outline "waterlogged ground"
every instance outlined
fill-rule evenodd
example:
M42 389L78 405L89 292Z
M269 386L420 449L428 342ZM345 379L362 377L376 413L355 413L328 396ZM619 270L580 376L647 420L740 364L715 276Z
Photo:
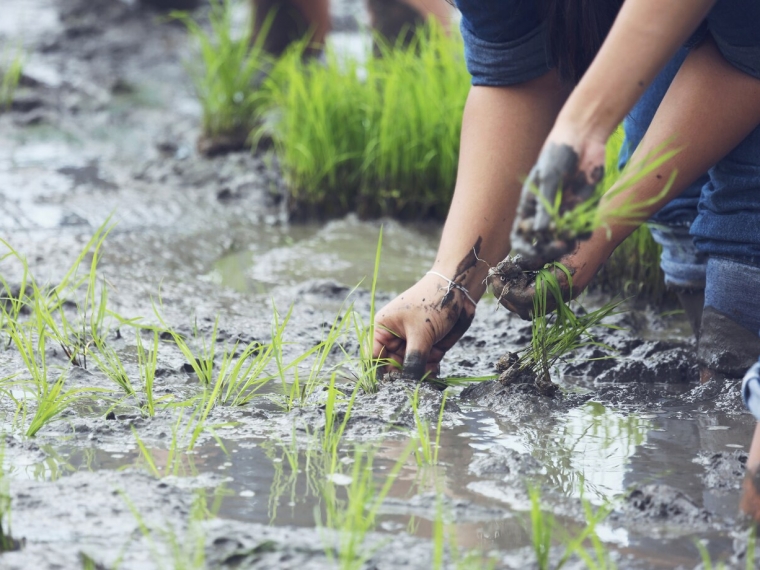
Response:
M624 330L603 333L603 340L618 349L615 359L563 363L556 372L563 389L558 398L545 399L529 386L479 382L447 390L437 466L418 467L408 443L417 426L408 401L414 385L398 381L381 384L378 394L357 396L335 466L323 450L326 392L322 384L305 403L285 412L278 381L246 406L214 408L193 451L172 457L172 439L188 422L193 408L160 408L152 419L140 413L140 402L99 399L77 402L32 438L23 436L35 404L15 405L25 394L18 387L1 398L5 474L10 481L12 533L24 548L0 554L3 568L175 568L184 559L222 568L323 568L337 565L325 552L344 542L325 528L331 491L341 498L356 478L352 468L374 449L372 472L379 487L396 468L401 469L359 551L369 556L365 568L433 568L439 544L446 543L444 563L454 568L468 548L483 553L501 568L534 567L527 486L540 486L543 507L570 536L585 528L582 498L613 511L595 530L619 568L694 568L702 562L694 541L703 539L712 557L743 568L748 528L736 510L753 420L741 407L737 385L697 385L693 349L682 319L639 307L614 319ZM25 258L39 283L57 283L90 237L110 214L117 225L105 243L98 272L108 281L108 308L124 317L155 325L157 304L168 326L190 337L195 327L208 339L218 318L220 345L271 339L273 306L283 315L294 306L284 334L283 358L287 363L322 340L334 318L350 304L366 319L369 313L369 284L380 225L347 218L324 224L288 225L282 214L283 186L271 157L236 154L208 161L194 151L200 112L183 68L189 48L181 27L159 22L155 14L119 0L5 0L0 28L2 47L24 45L26 72L15 104L0 119L0 232ZM504 352L526 346L531 328L485 300L470 331L449 356L443 374L458 377L493 375L493 364ZM378 304L413 282L432 260L439 228L385 222ZM163 339L159 350L155 396L177 404L199 394L199 382L176 346ZM72 367L58 346L46 349L52 376L64 371L67 387L117 388L96 366ZM135 331L112 320L108 340L138 384ZM338 2L335 25L348 50L362 41L355 31L365 18L354 2ZM419 391L421 420L436 424L442 393L425 385ZM21 359L4 337L0 357L0 377L25 372ZM22 280L21 265L5 258L0 264L1 275L13 285ZM550 561L558 563L566 549L557 529ZM163 477L156 477L138 446L138 436ZM336 380L347 393L352 389L349 370ZM356 355L355 333L344 338L347 353ZM444 540L430 540L444 526ZM578 357L600 357L592 349ZM575 556L570 566L586 566Z

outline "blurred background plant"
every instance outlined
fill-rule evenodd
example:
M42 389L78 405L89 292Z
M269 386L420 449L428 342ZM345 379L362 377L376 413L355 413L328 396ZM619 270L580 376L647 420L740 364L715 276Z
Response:
M6 54L0 62L0 111L9 108L13 102L15 94L21 78L23 70L24 60L22 49L18 49L10 55Z
M364 217L390 215L405 218L431 217L442 219L448 210L456 176L462 113L469 86L469 78L463 61L461 39L455 35L447 35L437 23L432 21L418 29L407 44L392 45L377 38L380 56L368 54L366 60L343 55L328 46L324 62L303 59L304 43L290 49L276 64L269 81L269 114L276 114L276 122L257 131L255 138L271 135L291 193L289 210L296 216L335 216L355 211Z

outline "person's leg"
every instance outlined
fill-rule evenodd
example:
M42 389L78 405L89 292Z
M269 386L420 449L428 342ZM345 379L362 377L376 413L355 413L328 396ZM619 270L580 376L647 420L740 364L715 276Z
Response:
M740 378L755 361L760 351L760 339L756 333L760 328L760 127L758 127L714 167L709 171L710 181L703 189L698 216L691 227L697 249L702 253L709 256L705 305L698 352L699 361L705 371L705 381L717 374L732 378Z
M264 48L270 53L276 56L281 55L287 48L292 43L301 39L307 34L312 33L312 52L318 52L324 44L326 35L330 28L329 5L328 0L252 0L252 7L254 14L254 40L262 31L262 26L268 17L273 18L264 40Z
M413 35L415 29L430 18L436 19L445 29L449 28L451 17L451 7L443 0L368 0L367 4L370 13L372 29L393 46L396 42L407 43Z
M660 264L665 276L666 286L675 292L688 318L695 336L698 336L704 302L704 292L707 257L696 250L689 232L691 224L697 215L697 209L702 187L708 180L706 173L687 188L682 194L666 205L649 220L649 227L654 239L662 248ZM624 121L625 138L620 152L619 167L623 169L643 137L672 81L688 54L688 48L682 48L659 74Z
M760 358L745 375L742 386L742 396L745 404L758 421L750 447L746 465L746 471L741 502L741 510L755 520L760 522Z

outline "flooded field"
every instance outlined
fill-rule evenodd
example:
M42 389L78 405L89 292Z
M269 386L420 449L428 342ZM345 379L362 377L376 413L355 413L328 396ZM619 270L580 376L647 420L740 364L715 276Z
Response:
M276 356L267 369L272 376L250 400L208 407L200 424L196 414L204 393L195 368L168 332L156 337L155 412L149 415L143 392L126 397L95 362L73 367L62 347L50 342L43 350L52 380L62 374L67 388L103 389L91 398L74 401L32 436L26 436L35 401L18 381L29 380L28 368L3 328L0 361L4 480L10 484L11 535L22 548L0 553L2 568L538 568L531 496L556 523L546 567L593 568L575 552L564 561L568 540L589 527L589 512L611 511L594 528L606 554L600 568L694 568L704 563L696 542L703 543L713 560L744 569L750 528L737 511L747 450L755 422L742 406L738 384L699 384L692 341L684 315L635 305L611 320L621 328L600 331L600 340L617 350L604 360L598 348L585 348L553 371L562 391L551 399L525 384L503 385L493 380L496 360L530 342L531 325L504 311L492 298L481 302L474 324L444 363L442 376L458 379L450 386L381 380L376 394L355 390L358 343L351 324L343 329L309 388L292 393L293 382L311 378L313 359L296 360L325 339L337 317L357 313L367 324L378 234L384 228L376 301L379 306L418 279L434 258L440 226L345 218L322 223L290 224L284 212L284 186L271 154L235 153L210 159L195 152L200 110L183 64L192 53L183 28L134 3L117 0L6 0L0 25L0 46L23 46L26 61L21 85L11 109L0 114L0 236L23 256L38 284L57 284L108 216L115 225L101 249L97 275L108 287L107 339L134 385L140 386L144 347L153 348L153 332L132 325L159 325L199 344L215 337L219 346L212 370L222 370L225 355L252 343L270 344L290 309ZM336 2L335 28L348 50L362 40L357 31L365 19L358 2ZM12 290L24 281L23 263L3 256L0 274ZM280 362L296 364L276 374Z

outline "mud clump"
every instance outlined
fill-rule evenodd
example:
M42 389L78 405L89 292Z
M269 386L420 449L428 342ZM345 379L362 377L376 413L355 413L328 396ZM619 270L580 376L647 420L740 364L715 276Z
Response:
M717 453L705 459L705 472L702 478L706 488L710 489L731 490L737 490L741 488L742 483L745 473L748 454L743 451L737 450L732 452L723 452Z
M660 522L670 525L684 526L692 529L708 525L711 521L711 516L709 512L696 504L694 500L683 492L663 484L651 484L633 490L628 496L620 512L615 513L615 518L623 518L628 521L641 523Z
M534 475L542 471L541 464L529 454L520 452L500 446L494 446L485 453L476 456L469 466L469 471L479 477L504 480Z
M683 347L667 348L663 350L658 350L659 346L649 346L644 345L632 352L631 357L618 363L600 374L596 381L600 383L625 383L632 382L655 383L691 383L699 380L699 369L695 361L693 352Z
M552 382L550 378L538 374L529 366L521 365L519 355L514 352L508 352L497 361L496 366L497 371L500 372L499 382L504 385L516 384L533 385L541 395L551 397L555 395L559 387Z
M661 408L670 404L679 404L678 400L669 398L661 390L650 384L630 383L625 384L610 384L603 386L595 393L591 399L596 402L607 405L618 407L641 409L654 409Z
M507 417L516 421L528 418L547 417L554 411L566 411L581 405L589 400L590 396L586 394L558 392L551 398L547 397L540 392L535 383L514 383L506 385L496 381L480 382L467 386L460 395L461 400L490 409L500 416Z
M441 510L457 523L468 522L477 522L500 519L509 518L510 514L503 508L479 505L465 499L442 496L432 492L428 492L415 495L409 499L387 498L383 503L379 511L384 514L401 515L410 515L427 519L433 521L438 517Z
M693 404L709 404L710 408L733 414L749 414L743 403L741 395L741 380L728 380L716 377L705 383L698 385L683 396L683 402Z

